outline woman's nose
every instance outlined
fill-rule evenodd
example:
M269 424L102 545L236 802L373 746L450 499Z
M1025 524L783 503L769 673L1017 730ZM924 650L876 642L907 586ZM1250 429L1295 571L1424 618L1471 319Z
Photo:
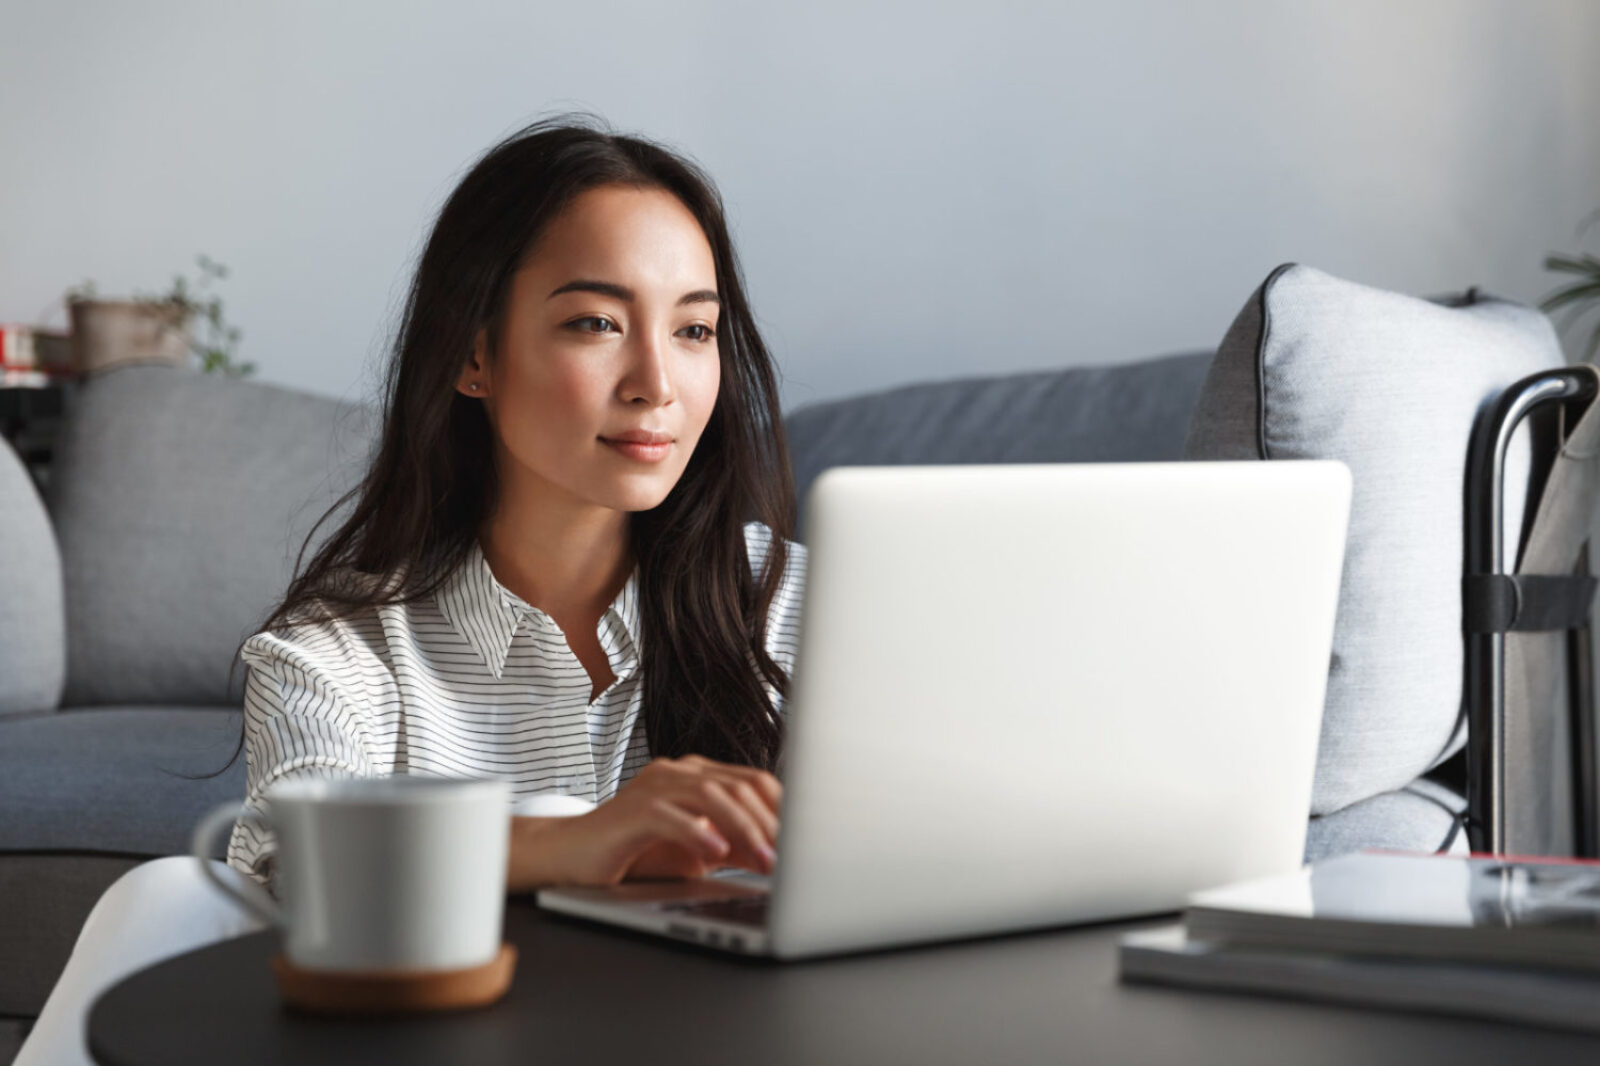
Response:
M629 403L639 398L657 406L669 403L675 398L670 369L670 352L669 343L650 334L637 333L638 340L629 367L629 371L622 383L623 399Z

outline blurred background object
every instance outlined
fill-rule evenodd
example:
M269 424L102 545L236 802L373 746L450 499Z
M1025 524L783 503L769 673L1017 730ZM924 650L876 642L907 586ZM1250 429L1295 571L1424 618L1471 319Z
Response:
M1586 252L1571 255L1551 254L1545 260L1546 269L1570 276L1569 281L1548 295L1540 307L1548 313L1564 311L1559 320L1565 333L1572 335L1590 312L1600 311L1600 258ZM1600 319L1596 319L1582 349L1582 358L1592 362L1600 351ZM1579 227L1579 239L1600 220L1600 208L1589 215Z
M66 298L72 325L70 332L73 370L78 374L89 374L118 366L153 362L187 367L191 353L199 357L199 369L239 377L253 373L254 364L234 362L233 354L242 332L226 322L220 295L206 291L213 281L227 277L227 267L202 254L196 257L201 273L195 284L183 275L175 275L171 288L165 293L140 295L130 300L97 299L95 283L87 281L67 291ZM208 328L204 337L197 337L193 331L197 320Z

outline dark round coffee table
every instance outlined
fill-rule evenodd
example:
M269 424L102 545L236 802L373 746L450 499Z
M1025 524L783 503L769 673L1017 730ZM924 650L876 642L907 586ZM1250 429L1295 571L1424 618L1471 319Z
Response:
M1118 984L1114 948L1130 923L1014 936L794 964L746 960L544 914L523 898L508 905L505 934L521 952L512 990L494 1007L457 1015L366 1021L324 1019L293 1014L281 1005L268 966L278 934L262 932L203 948L136 973L110 989L93 1005L87 1028L92 1055L104 1066L386 1064L553 1066L559 1063L827 1064L872 1063L1308 1063L1372 1066L1382 1063L1600 1062L1600 1038L1485 1022Z

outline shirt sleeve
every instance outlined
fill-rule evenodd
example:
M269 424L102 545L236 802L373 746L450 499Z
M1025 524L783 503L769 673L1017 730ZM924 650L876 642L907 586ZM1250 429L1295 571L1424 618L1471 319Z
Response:
M768 655L792 678L798 649L803 597L807 568L807 550L804 545L790 541L788 545L788 557L782 580L769 609L765 645ZM753 573L758 577L773 535L763 523L751 522L746 525L747 549ZM763 684L779 714L787 714L784 698L769 684Z
M234 825L226 861L276 895L273 861L277 840L262 818L265 793L277 781L298 778L380 777L372 743L372 717L334 676L338 665L328 663L326 654L314 655L315 637L288 637L273 633L261 633L248 639L240 655L249 667L244 703L245 749L247 767L245 809Z
M567 817L585 814L596 809L596 803L582 798L553 791L545 791L521 797L513 802L511 810L512 815L547 817Z

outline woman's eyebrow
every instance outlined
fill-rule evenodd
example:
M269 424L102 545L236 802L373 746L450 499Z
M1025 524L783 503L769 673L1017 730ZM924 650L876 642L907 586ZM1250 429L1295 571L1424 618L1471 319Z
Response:
M608 296L623 302L632 302L636 299L634 291L626 286L610 282L587 279L576 279L557 288L550 293L547 300L561 294L582 291ZM702 289L684 294L677 302L678 306L707 302L720 304L720 298L714 290Z

